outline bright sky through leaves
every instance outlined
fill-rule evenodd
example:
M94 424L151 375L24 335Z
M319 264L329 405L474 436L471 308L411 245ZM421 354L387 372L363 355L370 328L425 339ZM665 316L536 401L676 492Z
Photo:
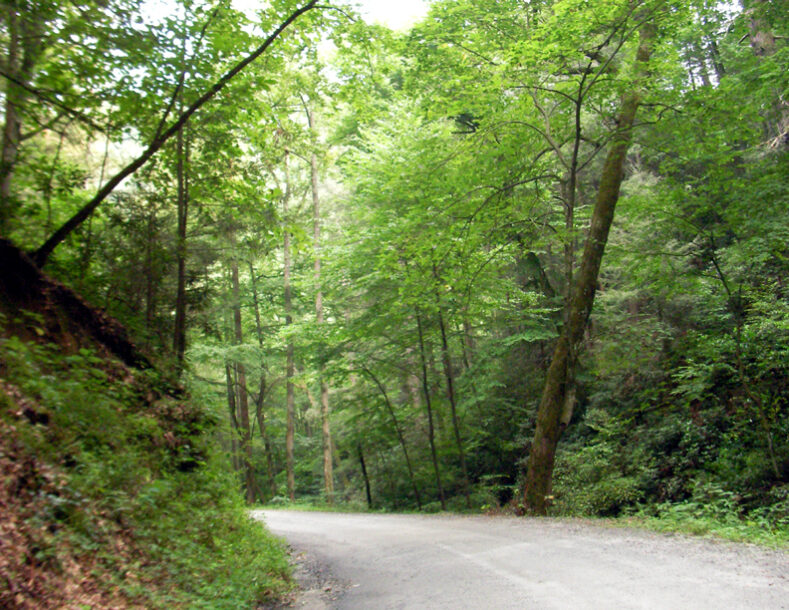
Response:
M358 0L357 4L361 12L368 21L374 23L380 23L396 30L408 28L427 13L428 5L427 0L398 0L394 3L390 0ZM260 0L233 0L233 4L237 9L247 11L250 15L260 4Z
M427 13L428 5L424 0L398 0L394 2L387 0L360 0L361 11L369 21L382 23L393 29L403 29L409 27Z

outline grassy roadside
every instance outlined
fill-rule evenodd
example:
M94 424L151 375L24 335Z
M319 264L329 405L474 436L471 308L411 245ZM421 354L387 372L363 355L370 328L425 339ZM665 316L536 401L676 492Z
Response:
M651 516L631 516L602 520L618 527L629 527L664 533L673 533L740 543L754 544L768 548L789 551L789 529L782 528L752 520L746 521L735 517L723 520L689 514L675 515L659 517Z
M150 371L140 372L86 349L77 350L29 338L44 337L44 330L35 326L35 320L14 320L6 327L0 315L0 591L0 608L205 608L210 610L253 608L286 592L290 587L290 569L283 545L249 516L236 485L213 448L214 417ZM22 340L16 333L22 323L28 326L28 339Z

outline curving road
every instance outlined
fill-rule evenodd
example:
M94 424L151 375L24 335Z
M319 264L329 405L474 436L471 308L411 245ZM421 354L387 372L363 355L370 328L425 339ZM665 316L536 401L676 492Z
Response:
M346 514L266 510L253 512L274 533L285 538L294 551L305 593L291 602L291 607L380 610L387 609L631 609L789 609L789 553L754 547L655 534L628 529L606 528L574 521L475 516Z

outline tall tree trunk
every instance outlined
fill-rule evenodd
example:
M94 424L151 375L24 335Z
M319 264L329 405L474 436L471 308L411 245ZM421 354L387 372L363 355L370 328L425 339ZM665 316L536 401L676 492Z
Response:
M599 272L624 173L624 166L631 139L633 123L640 103L639 83L635 82L631 91L624 96L617 119L618 131L614 136L604 164L590 227L571 299L566 306L568 323L564 326L553 353L537 415L537 424L530 450L524 489L523 502L525 510L538 514L546 514L549 500L556 447L561 434L569 423L572 413L567 409L568 389L568 371L572 371L575 347L580 343L593 305ZM651 52L651 43L655 33L654 25L648 23L641 27L636 60L637 81L645 76Z
M21 94L17 85L6 79L5 98L5 106L2 145L2 150L0 156L0 236L6 236L8 231L8 222L13 215L14 206L12 198L12 178L17 156L20 140L21 122L17 107ZM8 51L6 59L6 63L12 71L18 62L19 49L18 16L15 9L9 6L7 23L9 31Z
M186 144L183 132L186 126L178 131L176 142L177 166L177 217L178 227L176 252L177 264L177 292L176 296L173 347L176 358L176 365L180 374L183 368L186 340L186 255L187 225L189 201L188 168L188 137ZM234 263L237 276L237 263Z
M702 83L706 87L710 87L712 83L707 65L707 61L705 55L698 38L694 38L692 45L693 57L699 69L699 73Z
M270 439L268 435L265 420L265 411L264 411L266 387L265 376L261 376L259 392L256 404L256 416L260 433L264 446L264 450L267 466L267 481L272 498L277 495L277 490L275 478L275 470Z
M149 200L148 204L147 233L145 260L145 277L146 283L145 312L145 342L146 348L150 347L155 309L156 279L154 272L153 251L156 232L155 226L156 222L156 207L153 200Z
M437 368L435 355L433 341L428 337L424 342L428 373L428 378L433 381L428 386L431 396L437 396L441 391L441 377ZM440 408L433 411L435 423L435 427L439 437L443 437L445 433L445 429L444 414Z
M466 502L467 508L471 509L470 490L470 484L467 467L465 453L460 432L457 414L455 390L454 389L454 374L444 320L443 314L440 303L439 295L436 293L436 298L438 313L438 319L442 342L442 357L444 370L447 383L447 394L450 404L451 413L454 435L461 465L461 471L463 479L463 490ZM434 266L434 275L438 280L436 271Z
M295 370L293 341L289 337L286 350L286 400L287 418L286 441L286 465L287 487L288 496L291 501L295 500L295 460L294 456L295 434L295 391L293 381ZM283 245L284 255L284 301L286 326L290 326L292 321L291 268L291 236L287 226L289 219L289 201L291 194L291 188L287 154L284 161L286 185L286 189L283 199L283 219L286 225L284 233L284 241Z
M320 236L321 225L317 154L313 151L310 156L311 188L313 207L314 276L316 292L315 301L316 321L319 326L324 323L323 300L321 284L321 249ZM323 376L322 366L320 376L320 392L322 431L323 457L324 489L326 500L329 504L333 503L334 487L331 434L330 429L330 413L328 387ZM313 136L313 147L317 140L314 112L305 104L309 127Z
M706 49L709 54L709 58L714 70L718 83L726 74L726 70L721 58L719 49L715 35L706 16L701 13L700 19L703 26L704 34L704 39L707 44Z
M433 412L430 391L428 383L427 361L421 315L417 308L416 317L420 350L422 376L421 377L422 387L426 403L428 418L428 434L432 460L439 499L441 504L442 510L446 510L446 501L441 478L440 471L435 444L435 436Z
M576 245L575 240L575 212L578 196L578 171L580 146L583 136L582 113L587 75L585 73L580 80L576 96L574 100L574 137L573 150L568 171L569 175L563 199L565 204L565 230L564 259L566 288L565 293L564 317L563 321L565 329L569 324L570 307L569 303L572 296L575 268ZM575 404L575 345L571 343L565 368L563 408L564 413L571 412Z
M244 461L244 465L246 500L250 504L254 503L256 485L252 461L251 438L248 397L245 366L238 361L235 365L238 391L238 424L240 428L241 440L241 454ZM238 263L234 253L231 263L231 274L233 305L234 333L236 345L241 345L243 341L242 321L240 303L240 295Z
M332 438L332 446L333 470L334 473L339 482L339 493L342 493L351 487L347 471L341 467L341 462L336 444Z
M266 371L265 363L261 360L260 367L260 384L258 397L256 407L256 414L261 435L264 445L264 449L267 466L267 473L269 489L272 497L277 495L277 491L275 479L275 470L270 440L266 430L265 419ZM255 272L252 263L249 263L250 278L253 296L253 301L258 342L262 355L263 349L263 336L260 312L260 307Z
M369 509L373 508L370 483L365 460L363 450L361 443L357 443L357 451L359 459L362 472L363 478L365 484L365 488L367 504Z
M225 366L226 374L227 398L231 429L231 457L234 470L237 473L241 471L240 462L238 458L237 441L239 433L239 428L237 418L237 412L235 386L235 378L232 367L228 362Z
M44 23L31 18L17 8L17 3L3 3L4 16L7 53L2 63L5 74L4 106L4 121L0 154L0 237L7 236L9 228L8 223L14 214L15 204L12 191L12 181L22 136L22 122L20 111L27 98L25 87L33 77L35 66L43 50L42 44Z

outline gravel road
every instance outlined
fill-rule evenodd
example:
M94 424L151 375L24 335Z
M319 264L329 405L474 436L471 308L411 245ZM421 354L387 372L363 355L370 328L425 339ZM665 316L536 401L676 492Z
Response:
M380 610L387 609L632 609L789 609L789 553L760 548L623 529L601 527L574 521L475 516L346 514L267 510L254 512L274 533L287 539L298 567L298 577L306 590L289 607Z

